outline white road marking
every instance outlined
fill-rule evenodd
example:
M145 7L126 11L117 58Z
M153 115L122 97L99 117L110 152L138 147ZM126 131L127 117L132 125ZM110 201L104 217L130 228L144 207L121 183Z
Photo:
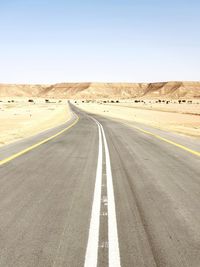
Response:
M99 232L100 218L101 198L101 193L102 173L102 137L100 127L98 124L99 140L99 147L98 158L96 174L96 180L95 185L93 202L91 218L90 225L88 241L86 253L85 258L85 262L84 266L87 267L96 267L97 265L98 260Z
M113 185L113 181L111 168L109 151L105 134L104 130L101 124L98 125L100 125L103 136L104 143L105 149L106 163L107 183L107 187L108 207L108 239L109 259L109 266L112 267L121 267L120 260L119 246L118 237L117 224L115 203Z
M103 137L105 152L106 163L107 189L107 199L106 203L108 206L108 244L107 244L109 252L109 257L108 261L109 263L109 267L119 267L121 266L120 262L120 258L119 247L117 226L116 213L114 194L112 173L111 168L109 151L105 134L103 127L96 119L92 118L98 126L99 138L99 150L97 167L95 187L91 218L90 224L89 235L86 253L84 267L96 267L98 262L98 252L99 234L100 220L101 198L102 176L102 146L103 148L102 137Z

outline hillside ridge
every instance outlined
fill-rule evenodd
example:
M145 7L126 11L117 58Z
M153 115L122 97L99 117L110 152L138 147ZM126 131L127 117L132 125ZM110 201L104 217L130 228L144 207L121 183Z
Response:
M0 97L43 97L56 98L79 99L88 99L111 98L118 98L122 99L129 98L170 98L174 99L183 98L200 98L200 82L189 82L174 81L170 82L144 83L77 83L58 83L49 85L35 84L0 84Z

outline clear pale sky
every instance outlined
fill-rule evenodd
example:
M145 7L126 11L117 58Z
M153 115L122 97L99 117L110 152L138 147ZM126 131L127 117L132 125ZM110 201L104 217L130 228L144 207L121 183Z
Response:
M137 82L179 80L200 80L200 0L195 0L89 0L1 0L0 5L0 82L19 83L42 83L91 81L108 82Z

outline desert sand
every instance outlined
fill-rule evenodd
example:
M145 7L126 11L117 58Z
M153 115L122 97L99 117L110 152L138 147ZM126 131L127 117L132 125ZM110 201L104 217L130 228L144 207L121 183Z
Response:
M121 120L130 124L136 122L148 125L165 130L179 133L195 137L200 137L200 105L200 101L196 101L196 102L192 104L184 103L180 104L176 103L163 104L155 103L155 101L146 100L145 103L139 103L137 104L130 101L126 101L118 103L82 103L82 101L76 101L76 105L82 109L88 112L101 115L110 118Z
M9 98L1 98L0 107L0 146L4 145L23 138L28 137L64 123L70 118L70 113L67 101L51 103L45 103L44 99L34 99L34 103L29 103L27 98L11 98L15 101L10 103L11 99Z

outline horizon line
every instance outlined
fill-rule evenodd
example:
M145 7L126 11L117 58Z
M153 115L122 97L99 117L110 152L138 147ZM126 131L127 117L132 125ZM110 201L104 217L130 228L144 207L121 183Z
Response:
M92 81L93 82L83 81L79 82L79 81L67 81L48 83L38 83L30 82L26 83L22 82L0 82L0 85L44 85L48 86L58 84L150 84L167 83L200 83L200 80L164 80L166 81L162 81L144 82L122 82L110 82L104 81L106 82Z

